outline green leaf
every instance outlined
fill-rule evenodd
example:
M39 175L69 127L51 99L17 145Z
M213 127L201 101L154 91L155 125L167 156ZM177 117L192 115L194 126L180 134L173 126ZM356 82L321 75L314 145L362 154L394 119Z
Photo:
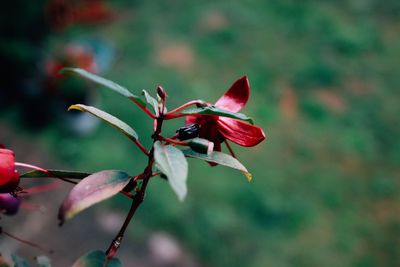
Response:
M19 177L24 178L49 178L53 177L58 178L82 179L90 175L90 173L80 172L71 171L59 170L48 170L48 173L37 170L33 170L23 174Z
M203 107L198 107L186 109L182 111L181 110L181 114L188 115L192 115L196 114L201 115L212 115L226 117L246 121L252 124L253 124L253 120L249 117L241 113L236 113L213 106L207 106Z
M30 266L26 260L22 258L15 254L13 254L12 253L11 258L14 264L14 267L30 267Z
M38 256L36 259L37 262L39 267L51 267L51 262L49 258L45 256Z
M252 176L248 171L245 166L241 163L235 158L227 154L220 152L214 151L210 154L209 155L196 152L191 149L187 149L182 151L185 156L188 157L200 159L215 163L222 165L239 170L240 171L245 175L249 182L250 181L252 180Z
M142 106L146 106L146 105L142 100L141 98L131 93L129 90L122 86L112 81L99 76L82 69L78 68L65 68L60 71L60 73L64 73L71 72L98 84L106 87L136 102L140 105Z
M186 184L188 172L188 165L185 157L181 150L178 149L171 145L163 146L158 140L154 145L154 157L158 167L161 172L167 176L169 184L177 195L180 201L183 201L187 193L187 186Z
M75 261L75 263L71 266L74 267L122 267L122 265L120 261L116 258L114 258L110 259L108 263L106 265L106 256L104 252L99 250L95 250L97 251L91 251L85 254Z
M81 104L77 104L75 105L71 105L68 110L75 109L84 112L88 112L106 122L121 132L125 135L130 139L134 141L138 139L138 136L136 132L127 124L119 119L108 113L94 107Z
M83 210L97 203L107 199L117 194L127 185L131 177L126 173L121 171L107 170L105 171L97 172L85 178L75 185L64 200L59 210L58 217L61 225L66 220L70 219Z
M143 94L145 98L147 103L151 105L153 108L157 117L159 115L158 102L158 101L150 95L147 91L143 89L142 92L142 96Z

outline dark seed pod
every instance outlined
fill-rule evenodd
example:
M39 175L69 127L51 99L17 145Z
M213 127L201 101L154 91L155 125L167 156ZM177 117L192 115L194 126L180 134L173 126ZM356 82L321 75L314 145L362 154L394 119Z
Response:
M196 124L188 124L190 125L186 125L180 128L176 131L178 134L178 139L180 140L184 140L191 139L199 136L200 125Z

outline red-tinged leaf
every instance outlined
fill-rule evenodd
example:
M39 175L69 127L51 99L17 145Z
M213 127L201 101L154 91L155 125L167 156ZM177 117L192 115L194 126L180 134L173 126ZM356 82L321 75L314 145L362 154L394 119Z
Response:
M215 151L209 154L205 154L196 152L191 149L187 149L182 151L186 157L188 157L200 159L210 162L226 166L240 171L245 175L249 182L250 181L252 180L252 176L248 171L245 166L241 163L235 158L227 154L221 152L217 152Z
M58 217L61 225L66 220L70 219L83 210L97 203L107 199L117 194L128 184L131 177L126 173L121 171L107 170L105 171L97 172L85 178L76 185L72 189L64 200L59 210Z
M23 178L61 178L78 179L82 179L90 175L91 173L80 172L72 171L59 170L55 170L49 169L51 170L46 170L49 172L44 172L37 170L30 171L21 175L20 177Z
M75 105L71 105L68 110L75 109L84 112L88 112L106 122L118 130L125 135L130 139L134 141L138 139L138 136L136 132L127 124L119 119L108 113L94 107L81 104L77 104Z
M71 266L74 267L122 267L121 263L117 258L113 258L108 261L108 264L107 261L106 256L104 252L99 250L95 251L91 251L85 254L75 261L75 263Z
M112 81L99 76L89 72L83 69L75 68L65 68L61 70L61 73L65 73L70 72L74 73L82 77L98 84L106 87L132 100L133 100L142 106L146 106L146 105L141 98L131 93L129 90L122 86Z
M252 124L253 124L253 120L249 117L244 114L240 113L237 113L214 106L208 106L204 107L198 107L186 109L182 111L181 110L181 114L188 115L208 115L224 117L232 118L234 119L246 121Z
M258 144L263 141L266 137L264 131L260 128L256 126L236 120L228 118L219 118L217 122L218 124L218 131L226 138L242 146L249 147L254 146Z
M241 110L245 105L247 102L249 98L250 92L250 87L249 82L246 76L244 76L235 82L221 98L216 102L215 106L219 107L220 108L228 110L232 112L237 112Z
M188 172L188 165L186 159L181 150L178 149L171 145L162 145L158 140L154 145L154 155L155 161L159 169L163 174L167 176L169 184L174 191L177 195L180 201L183 201L186 196L187 192L187 186L186 184Z

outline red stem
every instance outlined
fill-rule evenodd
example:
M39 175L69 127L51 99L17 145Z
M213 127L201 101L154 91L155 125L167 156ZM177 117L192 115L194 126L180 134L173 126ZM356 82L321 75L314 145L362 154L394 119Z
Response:
M129 198L133 199L134 197L134 195L128 192L120 191L120 193L128 197Z
M231 155L235 158L236 158L236 156L233 150L230 145L227 141L228 140L224 140L225 143Z
M144 106L139 103L136 99L132 98L130 98L131 100L132 101L140 108L148 115L153 119L157 118L156 117L151 111Z
M42 213L44 213L45 209L42 205L36 204L28 203L25 201L21 203L21 209L29 210L38 211Z
M49 184L37 186L32 187L28 189L24 189L24 193L25 192L28 194L34 194L41 193L46 191L53 190L60 188L60 181L56 181Z
M133 140L132 138L133 141L143 153L147 156L149 155L149 151L136 139Z
M170 138L162 137L164 136L159 136L161 140L165 141L165 142L174 144L176 145L189 146L188 142L176 140Z
M53 252L52 250L48 250L43 248L37 244L34 243L20 238L13 235L9 233L2 230L1 229L1 233L5 234L7 236L24 244L29 246L34 247L42 251L47 253L52 254Z
M165 115L165 120L173 119L174 118L178 118L179 116L173 114L180 111L192 105L203 105L205 104L204 101L200 100L192 100L176 108L169 112ZM177 115L182 115L179 117L185 116L187 115L179 114Z
M15 162L15 166L17 166L22 167L29 168L41 171L43 172L48 173L48 170L44 169L40 167L29 164L17 162Z

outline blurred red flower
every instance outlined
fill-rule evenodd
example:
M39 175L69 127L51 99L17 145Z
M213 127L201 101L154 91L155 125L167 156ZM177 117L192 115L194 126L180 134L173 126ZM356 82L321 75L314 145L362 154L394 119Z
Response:
M221 142L227 139L239 145L247 147L255 146L261 142L266 138L264 131L261 128L242 121L226 117L206 115L190 115L186 117L186 124L192 124L194 123L200 125L199 137L214 142L214 150L221 151ZM249 82L246 75L235 82L215 104L216 107L233 112L239 112L246 104L249 98L250 92Z
M98 66L97 66L94 54L88 49L84 46L77 43L72 43L63 47L63 50L58 53L54 58L50 59L45 62L45 72L48 78L60 78L60 73L59 75L60 70L66 67L74 67L81 68L93 73L98 73Z
M13 192L17 189L20 179L19 173L18 172L15 168L15 158L14 153L13 151L8 149L0 148L0 193L6 193Z
M45 10L47 18L51 27L56 30L63 30L68 27L77 24L95 25L96 24L109 22L114 16L104 1L105 0L77 0L73 1L69 0L49 0L46 6Z

